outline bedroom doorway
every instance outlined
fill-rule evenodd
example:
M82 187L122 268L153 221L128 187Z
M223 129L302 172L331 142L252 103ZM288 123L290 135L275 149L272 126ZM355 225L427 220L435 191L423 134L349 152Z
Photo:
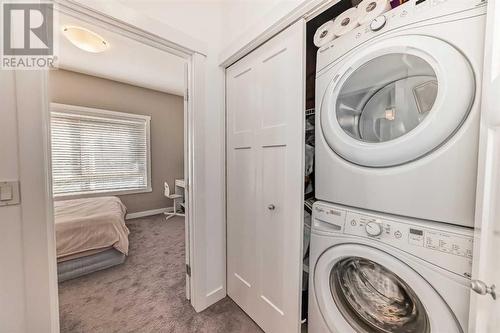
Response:
M49 132L49 151L51 171L59 290L59 315L61 332L114 330L125 322L133 330L163 323L163 314L168 314L171 306L180 307L190 306L189 301L179 299L179 289L185 280L185 298L190 299L189 244L189 189L188 110L187 87L189 66L186 59L68 14L59 13L59 68L48 72ZM170 284L172 288L160 288Z
M57 332L59 328L57 293L57 270L55 256L56 243L54 237L55 231L52 208L52 178L50 154L50 121L49 74L41 72L15 72L18 95L17 101L20 131L19 163L22 167L23 180L21 190L30 195L24 195L22 208L26 242L30 240L30 245L25 244L25 252L27 273L37 277L36 284L43 293L30 288L26 291L26 299L36 298L38 302L29 304L28 312L37 312L37 324L44 323L53 332ZM114 19L108 14L99 14L99 11L91 11L77 4L64 2L59 7L60 14L69 16L139 42L161 51L165 57L173 55L183 58L187 66L185 91L189 91L190 98L184 93L184 168L183 177L185 184L186 215L185 252L186 265L192 269L185 269L183 273L191 272L191 276L186 274L186 295L194 308L201 309L204 294L196 291L204 283L195 277L202 272L197 272L194 263L195 246L192 241L195 231L193 214L194 200L193 189L197 187L194 176L194 133L201 123L195 123L197 115L202 114L204 95L204 76L205 56L201 53L197 53L197 45L190 40L180 41L173 37L174 43ZM41 228L40 221L36 216L44 216L47 224ZM111 107L100 110L113 111ZM73 71L71 67L66 70Z

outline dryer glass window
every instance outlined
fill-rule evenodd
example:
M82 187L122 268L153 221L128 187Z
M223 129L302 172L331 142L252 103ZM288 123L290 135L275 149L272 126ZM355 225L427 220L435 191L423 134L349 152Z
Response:
M430 333L430 325L428 316L421 302L413 290L395 274L374 262L363 258L354 257L341 260L333 267L330 277L330 286L332 295L337 306L347 321L360 333Z
M421 58L410 54L395 53L381 56L371 60L354 71L345 82L340 91L336 105L336 115L338 122L344 131L352 137L364 142L375 143L390 141L406 134L418 126L432 110L438 94L438 83L436 74L430 64Z

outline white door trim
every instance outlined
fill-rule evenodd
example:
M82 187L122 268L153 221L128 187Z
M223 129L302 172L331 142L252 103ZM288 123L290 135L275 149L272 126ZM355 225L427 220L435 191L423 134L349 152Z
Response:
M254 28L238 38L237 43L232 45L222 52L219 57L219 65L225 69L285 29L301 19L309 20L320 14L324 10L332 6L342 0L304 0L287 14L275 22L267 22L264 20Z
M44 71L16 71L15 76L19 139L19 157L22 198L22 217L26 302L26 331L48 332L59 333L59 319L56 250L54 220L52 208L52 198L50 154L48 83L48 73ZM189 96L186 109L187 163L185 177L187 181L188 220L190 233L191 291L191 303L197 312L203 310L215 297L207 297L208 292L197 289L205 287L203 269L197 269L197 265L204 265L206 250L204 211L200 211L199 206L195 204L204 197L203 188L197 192L193 191L203 180L203 151L195 147L203 147L203 133L198 130L203 127L203 116L205 112L205 72L206 60L203 47L198 47L191 38L178 39L174 42L124 22L107 14L93 10L73 1L58 1L58 10L129 37L156 48L185 58L191 69L188 76ZM225 296L225 286L216 296L220 298Z
M53 332L59 332L58 293L55 236L55 231L53 219L51 175L49 148L49 123L48 119L49 105L47 97L47 71L15 71L18 131L19 173L22 202L21 206L22 214L23 246L25 281L25 309L26 331Z

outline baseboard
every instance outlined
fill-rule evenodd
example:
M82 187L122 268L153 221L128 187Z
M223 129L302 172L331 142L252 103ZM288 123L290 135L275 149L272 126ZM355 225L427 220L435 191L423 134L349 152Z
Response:
M166 213L164 212L169 212L173 211L173 207L169 207L167 208L163 208L150 210L132 213L127 214L125 218L127 220L145 217L161 214Z

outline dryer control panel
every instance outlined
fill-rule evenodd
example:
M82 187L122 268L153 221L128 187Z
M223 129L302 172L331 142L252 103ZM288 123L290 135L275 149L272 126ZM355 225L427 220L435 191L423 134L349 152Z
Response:
M473 233L472 229L428 221L391 216L386 214L377 214L336 205L316 203L313 210L313 232L326 233L339 233L362 238L366 240L387 245L408 253L434 264L447 270L465 277L470 277L472 270L473 242Z
M385 35L391 31L395 32L404 29L417 28L423 26L440 24L454 22L460 26L467 24L464 20L482 15L485 16L487 2L482 0L411 0L382 15L373 22L357 27L347 34L334 40L320 48L317 55L317 73L321 74L325 68L334 63L342 56L359 46L371 41L375 38ZM454 29L452 26L446 29Z

